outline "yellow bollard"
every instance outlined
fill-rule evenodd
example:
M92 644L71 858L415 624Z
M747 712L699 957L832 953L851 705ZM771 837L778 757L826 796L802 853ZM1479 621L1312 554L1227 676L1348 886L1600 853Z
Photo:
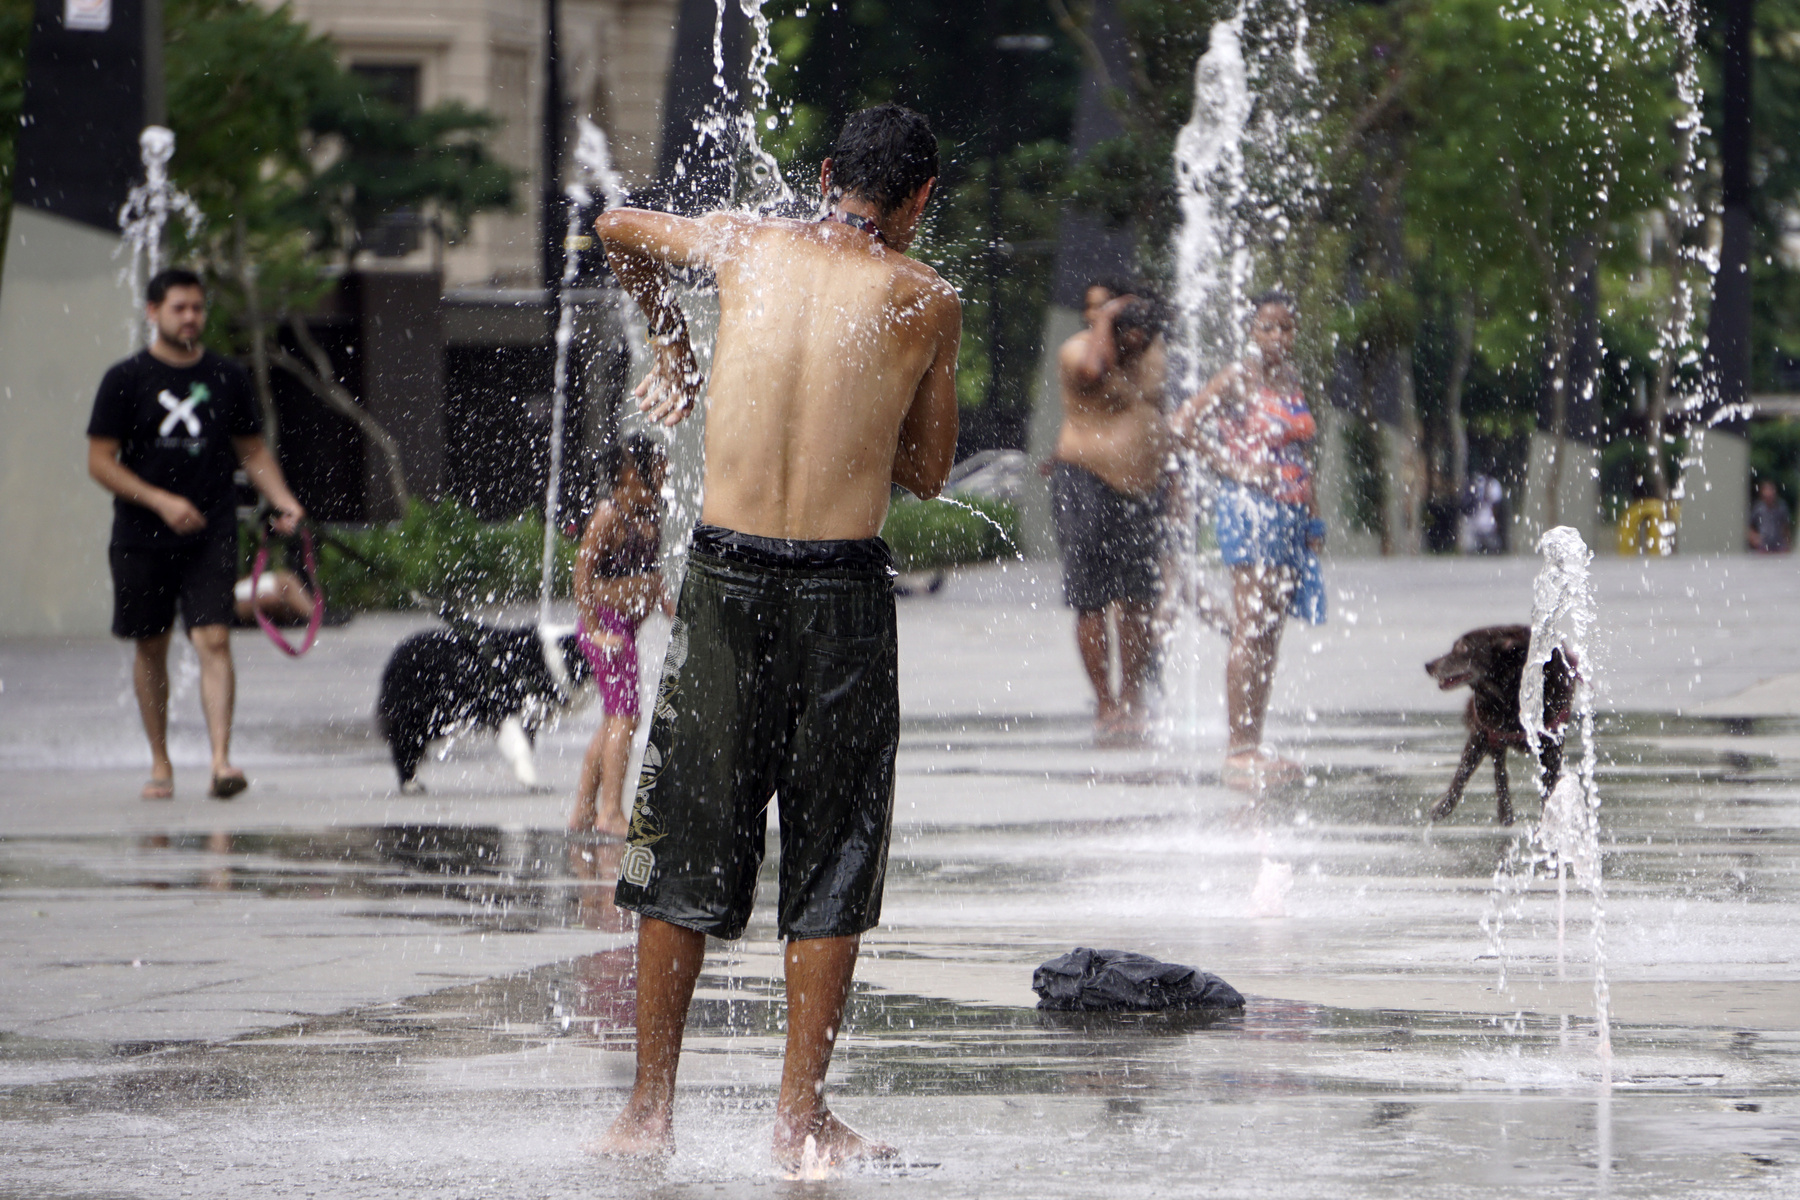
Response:
M1647 498L1634 502L1626 509L1617 526L1617 548L1621 555L1645 554L1662 556L1673 553L1680 516L1679 503Z

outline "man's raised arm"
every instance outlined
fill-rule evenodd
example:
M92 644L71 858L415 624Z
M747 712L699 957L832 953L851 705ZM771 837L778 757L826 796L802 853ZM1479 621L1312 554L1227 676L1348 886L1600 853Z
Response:
M634 389L642 411L666 425L675 425L689 413L698 398L703 380L692 350L684 317L669 288L668 266L712 268L729 243L740 220L721 214L697 220L642 210L620 209L601 214L594 225L614 274L646 315L654 361L651 373Z
M942 330L936 355L921 380L912 404L902 421L891 480L924 500L938 495L953 463L959 423L955 376L960 343L961 309L954 293L946 289L948 300L940 305Z
M1118 355L1113 318L1137 297L1124 295L1114 298L1099 309L1085 336L1071 337L1059 351L1059 365L1065 384L1082 393L1092 392L1118 363Z

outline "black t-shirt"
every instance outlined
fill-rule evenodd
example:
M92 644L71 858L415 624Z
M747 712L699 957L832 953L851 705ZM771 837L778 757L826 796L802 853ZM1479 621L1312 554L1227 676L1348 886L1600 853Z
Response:
M145 350L111 367L100 384L86 435L120 440L120 461L148 483L185 497L207 517L208 529L182 538L149 508L115 497L114 545L171 546L189 544L233 520L234 496L232 477L239 464L230 438L261 433L261 420L247 372L239 365L207 350L193 367L170 367Z

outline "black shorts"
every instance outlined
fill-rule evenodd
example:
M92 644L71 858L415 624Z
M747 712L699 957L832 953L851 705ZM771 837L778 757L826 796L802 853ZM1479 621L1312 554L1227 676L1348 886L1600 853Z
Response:
M185 628L232 623L234 612L233 589L237 574L238 543L235 521L211 519L203 538L174 548L110 545L109 558L114 587L113 635L136 640L158 636L171 630L178 603Z
M1053 465L1052 484L1056 538L1062 551L1065 603L1080 611L1098 611L1115 601L1139 605L1155 604L1160 592L1160 557L1164 542L1164 510L1162 493L1137 498L1117 491L1090 470L1059 461Z
M780 796L779 933L789 939L860 935L879 921L892 812L898 717L896 633L891 557L881 540L797 541L761 538L703 525L697 528L658 693L615 899L623 909L723 938L740 937L749 919L766 839L766 811L772 792Z

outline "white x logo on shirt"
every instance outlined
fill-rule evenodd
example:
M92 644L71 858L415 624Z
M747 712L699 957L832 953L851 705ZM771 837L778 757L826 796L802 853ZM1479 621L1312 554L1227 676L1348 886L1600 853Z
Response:
M184 423L189 437L198 437L201 432L201 424L195 413L196 406L204 397L204 393L190 394L187 400L180 400L168 390L159 391L158 402L170 413L159 425L159 436L168 436L177 422Z

